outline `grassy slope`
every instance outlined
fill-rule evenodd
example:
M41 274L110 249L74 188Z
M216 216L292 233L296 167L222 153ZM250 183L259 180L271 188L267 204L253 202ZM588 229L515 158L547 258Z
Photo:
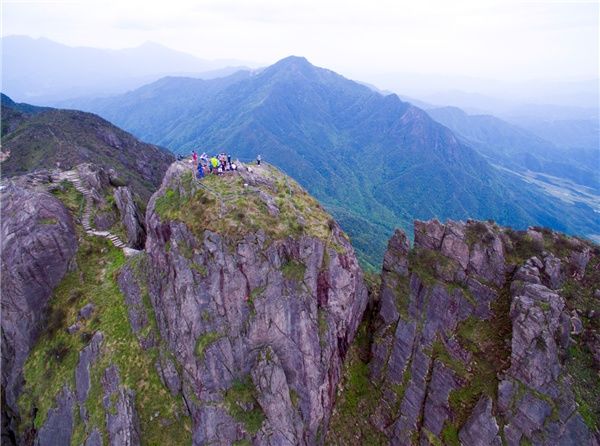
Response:
M2 106L3 137L2 148L4 152L10 151L10 156L2 165L3 175L8 176L18 175L38 169L54 169L59 161L61 169L67 169L84 162L91 162L106 168L113 168L123 180L131 184L136 192L146 200L159 185L163 174L174 157L164 150L152 145L143 143L95 115L74 111L52 109L34 114L24 114L13 108ZM4 128L11 130L4 135Z
M189 444L191 440L191 424L184 411L181 398L172 396L161 382L155 368L159 349L142 350L130 327L126 304L116 282L116 275L125 262L122 251L113 247L107 240L84 235L80 228L80 243L76 256L76 268L67 274L54 292L48 312L49 328L38 341L24 367L25 387L19 402L23 416L22 428L26 429L33 424L37 428L42 425L57 394L64 385L74 388L74 373L78 360L79 351L87 344L97 330L104 334L100 357L91 369L91 381L92 385L86 407L90 417L90 426L100 428L106 440L105 423L105 410L102 403L103 393L100 379L106 367L113 362L119 367L122 384L135 391L136 407L140 421L142 437L147 444ZM97 307L91 320L83 321L81 330L73 335L66 333L66 328L76 322L78 310L89 302ZM82 197L73 188L56 194L76 216L80 212ZM76 421L72 445L82 444L89 432L75 410ZM147 298L146 307L151 323L147 330L155 330L154 314ZM160 415L160 420L155 419L156 412Z

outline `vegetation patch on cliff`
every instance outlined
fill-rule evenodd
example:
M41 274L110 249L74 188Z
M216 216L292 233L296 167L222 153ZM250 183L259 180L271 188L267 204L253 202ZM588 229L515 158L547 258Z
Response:
M230 415L237 421L242 423L248 432L252 435L256 434L260 428L265 418L265 416L256 398L256 389L249 375L242 379L236 380L229 389L225 392L224 397L225 405Z
M325 444L336 445L363 444L374 445L384 445L389 444L384 434L378 431L370 422L370 417L374 414L377 407L381 402L381 393L370 379L368 363L371 343L369 329L370 325L367 318L360 326L356 337L347 354L344 364L337 397Z
M259 179L256 186L246 185L241 175L233 174L220 176L209 175L200 181L193 177L191 170L181 174L165 192L155 201L155 210L161 219L182 221L197 237L207 230L235 238L262 230L272 239L295 238L305 235L319 238L329 242L338 250L342 248L332 240L332 229L331 218L316 200L312 197L296 183L272 166L262 166L256 174Z
M196 355L200 360L204 360L204 355L206 348L215 342L223 336L216 332L207 332L198 337L196 344L195 351Z
M51 193L56 197L63 202L63 203L71 212L74 217L81 218L85 204L85 200L84 195L77 191L71 182L65 180L59 183L57 187L52 189Z
M97 426L103 433L106 419L101 381L105 368L114 363L119 369L122 385L134 390L136 406L143 438L150 444L183 444L191 442L191 427L180 397L172 397L161 381L155 369L155 363L158 356L157 348L143 350L131 329L126 305L116 282L116 274L125 261L122 251L113 247L106 239L82 236L76 258L76 269L68 273L56 289L50 303L49 312L54 328L45 332L32 351L24 367L25 387L19 402L24 418L23 427L34 425L37 429L43 424L57 394L64 385L74 388L74 372L79 359L79 353L87 344L94 332L101 331L104 335L99 358L90 369L91 386L85 406L89 415L87 428L81 419L76 415L72 444L82 444L92 428ZM92 318L88 320L79 320L80 330L70 335L66 329L77 321L79 308L88 303L93 303L95 308Z
M483 320L473 316L469 317L457 327L458 338L462 346L472 353L473 358L466 367L450 360L446 363L452 367L466 383L460 388L450 392L449 400L453 415L452 420L447 427L447 435L450 436L464 424L481 396L486 395L496 400L498 381L497 375L508 367L510 362L510 342L512 331L512 327L509 314L510 306L509 286L499 290L499 296L491 305L493 315L489 319Z

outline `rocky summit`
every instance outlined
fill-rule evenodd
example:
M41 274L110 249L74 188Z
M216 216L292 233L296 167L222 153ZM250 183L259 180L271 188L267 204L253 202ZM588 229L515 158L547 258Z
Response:
M413 247L404 233L397 230L389 241L381 274L363 273L348 237L314 198L275 167L239 165L239 170L196 180L191 162L179 161L170 165L160 186L146 205L113 169L82 163L67 171L38 171L2 182L2 443L9 445L210 445L343 445L372 444L409 445L599 445L600 436L600 247L589 242L537 227L517 232L490 222L416 222Z

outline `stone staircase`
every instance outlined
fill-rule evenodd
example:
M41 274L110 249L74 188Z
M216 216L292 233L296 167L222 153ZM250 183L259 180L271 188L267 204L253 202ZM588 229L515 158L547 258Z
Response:
M75 170L58 172L52 176L54 182L66 181L64 180L71 182L77 191L83 195L85 199L85 206L82 217L82 225L85 231L89 235L99 236L109 239L115 247L122 249L125 251L135 251L127 246L118 236L107 231L97 231L92 228L91 223L91 215L93 204L93 197L91 191L84 186Z

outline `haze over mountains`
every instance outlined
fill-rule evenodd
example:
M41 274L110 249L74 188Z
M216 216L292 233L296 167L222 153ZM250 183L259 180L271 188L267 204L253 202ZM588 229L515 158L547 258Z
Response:
M165 146L177 153L188 153L193 149L211 152L225 150L243 159L251 159L259 153L298 180L323 202L352 237L362 259L372 265L378 264L387 238L395 225L409 226L414 218L492 219L516 227L538 224L584 235L600 234L600 224L590 202L559 200L528 179L494 167L472 147L468 138L456 135L430 118L424 111L400 100L396 95L385 96L328 70L313 66L305 58L289 57L260 72L240 72L228 77L212 80L168 77L131 92L111 98L73 102L73 106L97 113L146 141ZM506 153L488 144L494 137L480 141L494 160L511 157L521 145L507 146ZM517 135L528 143L535 142L545 157L546 145L533 135L516 131L509 124L502 124L511 134L508 140ZM582 167L572 167L578 181L594 185L594 178ZM527 167L527 157L523 157L523 167Z
M203 60L189 54L177 51L152 42L147 42L137 47L115 50L84 47L71 47L43 38L35 39L25 36L7 36L2 39L2 91L15 100L47 105L51 105L69 98L117 94L153 81L164 76L174 74L190 74L201 77L210 78L230 74L248 63L236 60Z

